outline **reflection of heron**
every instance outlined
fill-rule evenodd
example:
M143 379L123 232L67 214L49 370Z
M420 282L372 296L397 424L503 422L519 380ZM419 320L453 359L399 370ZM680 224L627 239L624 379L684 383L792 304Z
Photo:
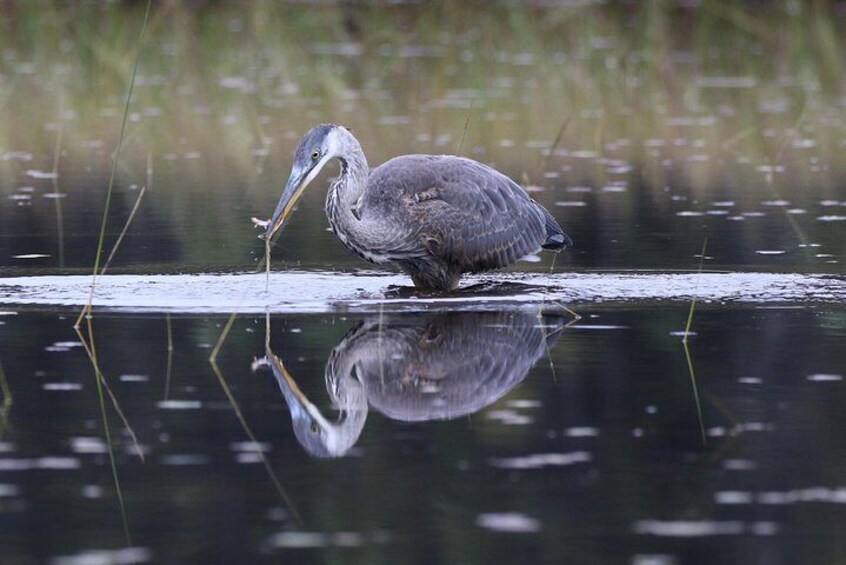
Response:
M462 273L482 271L507 266L523 256L543 250L558 251L571 245L571 241L548 211L532 199L522 187L493 168L472 160L455 156L407 155L397 157L371 170L359 143L349 130L341 126L322 123L303 136L296 149L291 173L271 220L254 222L266 228L265 237L271 237L284 223L305 188L328 162L337 157L341 164L340 175L330 186L326 201L326 213L333 230L345 246L365 259L374 263L394 262L411 277L416 287L443 290L455 289Z
M325 371L326 387L334 405L341 413L337 423L329 422L299 388L282 363L268 348L266 358L289 406L296 438L310 454L320 456L341 456L353 446L363 429L369 405L392 419L407 421L450 419L473 413L501 398L522 380L537 360L546 353L550 340L564 329L563 320L555 316L544 316L541 320L534 314L514 312L454 312L434 315L395 315L364 320L355 326L331 352Z

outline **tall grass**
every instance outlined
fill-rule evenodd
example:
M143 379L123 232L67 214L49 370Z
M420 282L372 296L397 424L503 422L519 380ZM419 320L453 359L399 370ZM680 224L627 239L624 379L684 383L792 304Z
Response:
M108 392L114 407L132 438L139 456L143 460L143 452L140 448L137 439L116 398L109 387L99 365L91 311L96 287L97 277L105 272L108 261L101 271L100 264L104 244L110 204L126 128L132 94L140 58L141 48L144 42L152 1L148 0L139 34L131 78L128 89L120 131L113 156L111 172L106 193L88 300L77 318L74 327L85 348L93 368L99 401L99 405L109 457L111 471L118 502L123 530L127 547L132 547L132 537L125 503L114 452L104 391ZM143 188L123 231L114 245L109 261L116 251L144 193ZM85 319L85 333L80 322ZM148 164L148 177L152 174Z

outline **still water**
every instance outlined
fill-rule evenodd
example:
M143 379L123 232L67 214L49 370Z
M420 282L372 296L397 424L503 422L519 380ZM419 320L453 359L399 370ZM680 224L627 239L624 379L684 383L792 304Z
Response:
M0 561L25 564L323 562L426 563L822 563L846 561L846 278L846 107L842 2L776 3L772 10L688 2L628 3L556 2L493 3L484 10L474 3L156 3L145 35L139 36L144 13L128 1L47 6L11 2L0 17ZM264 249L248 218L269 216L290 169L290 155L300 135L321 121L351 126L373 166L404 153L455 153L489 163L527 187L576 242L571 252L530 256L503 272L468 277L462 289L448 296L414 293L396 271L366 264L345 250L326 226L321 176L303 198L276 246L269 282L260 267ZM104 215L103 258L109 273L98 279L92 318L72 329L88 291ZM120 155L115 154L124 111L127 119ZM105 259L127 227L113 260Z
M844 431L846 314L841 306L705 307L695 313L687 360L681 338L688 307L682 304L624 308L582 307L578 322L561 312L538 317L536 309L368 314L244 315L237 317L213 365L208 356L227 322L227 316L98 315L93 324L98 361L116 401L105 399L132 549L127 550L92 366L71 325L74 314L23 310L0 317L0 351L9 394L0 429L0 542L11 561L101 562L205 562L357 560L387 562L593 562L665 563L704 562L831 563L842 557L846 502ZM112 407L118 404L134 434L129 434Z

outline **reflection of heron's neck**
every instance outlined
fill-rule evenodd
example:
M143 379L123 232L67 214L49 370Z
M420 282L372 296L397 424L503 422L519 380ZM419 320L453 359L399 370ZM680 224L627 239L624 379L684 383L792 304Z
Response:
M357 441L361 433L365 423L368 411L366 401L363 406L354 408L345 412L339 420L333 424L326 422L326 427L324 428L326 435L325 443L327 451L333 455L338 456L344 455Z
M340 456L346 453L355 443L360 435L367 417L368 409L366 394L363 385L348 375L344 377L343 386L334 394L330 391L333 403L340 412L337 422L331 423L312 405L312 413L319 425L324 431L324 445L329 453L336 456Z

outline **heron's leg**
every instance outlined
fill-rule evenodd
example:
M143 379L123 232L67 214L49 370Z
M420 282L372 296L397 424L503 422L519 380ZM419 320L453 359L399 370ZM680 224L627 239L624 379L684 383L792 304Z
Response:
M432 258L416 258L399 262L399 267L411 277L415 287L426 290L443 291L454 290L458 285L461 273L459 268L451 267L442 261Z

